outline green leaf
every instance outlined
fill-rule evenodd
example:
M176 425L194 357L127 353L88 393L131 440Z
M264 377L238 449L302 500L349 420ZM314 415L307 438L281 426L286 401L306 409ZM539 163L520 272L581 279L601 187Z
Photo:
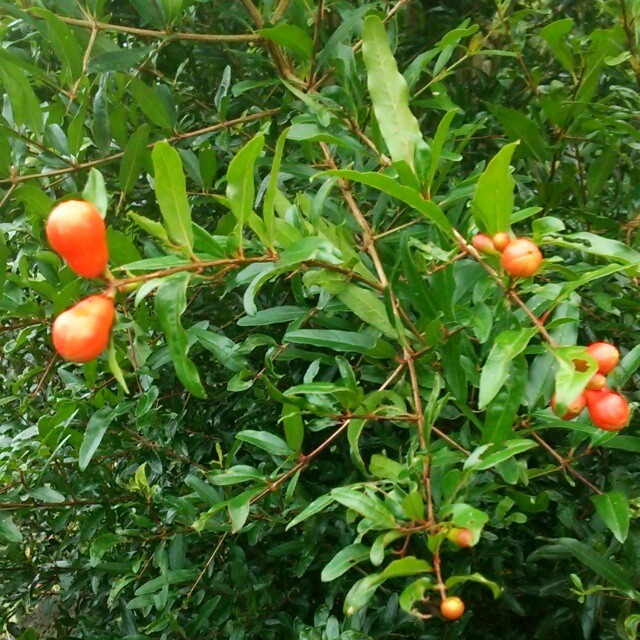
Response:
M306 315L308 310L302 307L284 305L281 307L275 307L258 311L252 316L244 316L237 321L238 326L268 326L273 324L286 323L298 320Z
M91 459L98 448L109 426L117 414L111 407L103 407L92 415L89 421L79 453L79 464L80 470L84 471L88 466Z
M92 57L89 63L87 71L89 74L120 71L123 72L137 67L139 63L153 52L153 47L147 46L142 47L136 47L129 49L119 49L102 53Z
M604 494L591 497L598 514L620 543L624 543L628 535L630 518L629 506L627 497L622 491L612 491Z
M609 376L609 382L612 387L620 387L627 383L640 366L640 345L636 345L633 349L622 358L620 363Z
M317 174L316 178L329 175L340 177L372 187L389 195L407 204L424 216L424 218L434 223L447 235L453 237L452 226L440 208L435 202L424 199L419 192L412 188L400 184L395 179L383 174L372 172L360 172L352 170L330 170Z
M513 361L504 386L488 405L482 431L481 444L500 444L509 438L513 432L514 426L514 421L524 397L528 370L526 361L524 357L518 357Z
M166 230L162 224L158 222L137 214L130 211L128 215L138 226L151 235L165 243L169 243L169 237Z
M399 599L399 603L402 609L406 612L413 615L419 616L421 615L420 611L414 609L414 604L417 602L422 602L425 598L425 593L426 591L434 588L434 584L430 577L422 577L417 580L409 584L402 592Z
M392 54L384 24L377 16L371 15L365 19L362 32L363 46L363 56L367 72L368 87L377 121L384 139L394 161L405 161L410 167L414 167L414 153L419 144L424 144L419 124L409 107L409 92L407 82L398 70L397 64Z
M337 298L351 310L355 315L368 324L379 330L386 336L393 339L398 339L398 333L389 320L384 303L373 291L365 289L355 284L345 284L344 289L337 293Z
M379 574L374 573L356 582L345 598L344 611L346 615L352 615L365 606L373 596L378 587L388 579L398 577L403 577L410 576L431 571L431 566L426 561L418 559L412 556L408 556L392 562Z
M1 62L0 67L0 81L4 85L5 91L11 103L14 120L18 126L27 125L36 135L41 133L43 122L43 117L40 102L30 85L27 76L23 71L12 64Z
M245 430L236 434L236 439L246 442L262 449L273 456L288 457L291 453L291 449L284 440L277 436L265 431Z
M284 403L282 407L282 421L284 429L286 441L291 450L295 452L299 452L303 443L304 435L304 423L301 412L299 407L291 404Z
M286 128L280 135L277 141L268 185L265 197L263 209L263 217L266 233L270 248L273 248L273 244L275 239L275 222L274 215L275 199L278 188L278 178L286 141L291 128Z
M120 165L119 180L122 191L126 196L135 186L140 172L143 166L145 156L147 152L147 147L150 130L150 126L145 124L138 128L131 136L125 148L123 157Z
M351 616L368 604L377 589L381 583L379 574L374 573L361 579L354 584L346 596L344 604L344 611L345 615Z
M498 105L494 105L490 108L498 118L511 139L516 140L521 140L524 146L531 155L540 161L545 161L548 155L549 145L544 139L539 127L530 119L524 114L519 111Z
M254 173L254 167L257 159L262 151L264 144L264 136L259 134L246 144L230 162L227 174L227 184L226 193L232 211L237 220L238 240L238 245L242 247L242 231L244 226L253 210L255 196Z
M347 352L365 353L375 347L376 343L375 339L367 334L335 330L327 330L306 329L291 331L285 334L284 341L298 344L302 344L331 349L336 351Z
M331 582L344 574L351 568L364 561L369 559L369 548L362 544L352 544L338 552L332 559L323 569L321 575L322 582Z
M574 62L573 53L567 42L567 37L573 28L574 22L572 18L567 18L552 22L543 28L540 32L540 36L545 40L560 63L572 74L574 73Z
M479 396L479 408L485 408L499 392L507 378L511 362L526 348L530 340L537 332L536 328L512 330L504 331L496 337L493 346L481 373Z
M259 481L264 480L263 475L256 469L247 465L237 465L218 473L211 478L211 481L218 486L226 486L251 481Z
M13 519L10 515L0 513L0 536L4 537L7 541L19 543L23 541L23 537L20 530L16 525Z
M349 509L354 511L363 517L369 519L377 528L388 529L394 528L396 524L394 516L380 500L362 492L347 488L336 488L331 493L333 499Z
M108 209L109 199L105 183L104 177L99 170L92 168L90 174L83 192L83 199L93 204L99 211L103 218L105 217Z
M250 489L235 496L229 501L227 507L232 525L232 533L237 533L245 524L250 512L251 506L251 500L259 490L254 489Z
M164 131L171 131L173 127L170 116L163 101L159 96L157 91L150 87L142 81L134 77L131 80L130 90L140 109L150 122L154 124Z
M510 171L510 163L518 142L507 145L492 159L479 179L471 206L471 211L481 231L494 235L499 232L508 230L514 206L514 191L515 181Z
M65 72L69 83L76 80L81 76L83 69L83 54L79 44L74 35L73 31L53 13L47 10L40 8L35 8L34 12L41 16L45 21L47 28L47 32L50 44L59 60L63 63Z
M632 589L633 580L631 575L627 570L604 556L599 554L586 544L570 538L559 538L556 544L543 546L528 557L529 561L541 558L553 558L573 556L583 564L602 577L615 587L624 591Z
M165 278L158 289L156 295L155 309L160 323L165 335L172 361L179 379L188 391L199 398L206 398L206 393L202 385L197 369L188 356L189 345L187 335L181 324L181 317L187 306L186 294L191 274L182 274L176 277Z
M402 577L414 575L421 573L429 573L432 569L431 565L426 561L412 556L407 556L405 557L391 562L380 575L381 580L385 580L397 577Z
M155 175L154 177L156 196L166 226L171 239L190 253L193 245L193 232L191 220L191 213L186 188L186 182L179 153L166 142L160 142L155 145L152 154Z
M492 447L488 450L490 454L485 457L480 456L480 460L472 453L471 457L467 460L464 466L465 469L473 469L479 471L490 469L507 460L523 452L536 447L537 443L531 440L523 439L512 439L501 444L499 449L496 451L496 447Z
M249 368L248 360L240 353L240 347L229 338L225 336L200 328L192 328L189 332L197 337L199 342L209 351L212 353L218 362L230 370L236 372Z
M492 591L494 598L498 598L500 595L502 590L497 584L478 573L473 573L475 574L452 576L445 581L445 586L449 589L459 584L471 581L477 583L481 584L487 587Z
M312 502L289 523L286 528L287 531L310 517L322 511L334 501L332 494L328 494L319 497Z
M404 497L402 501L402 507L405 514L410 520L417 521L422 521L424 518L425 510L425 506L421 496L418 490L413 490Z
M441 159L442 151L448 135L450 126L459 109L452 109L445 114L439 124L431 147L431 153L430 162L425 182L427 193L431 193L432 185Z
M289 49L300 58L307 59L311 58L313 51L313 39L308 35L306 31L295 25L281 23L273 27L258 29L257 32L265 38L282 46Z

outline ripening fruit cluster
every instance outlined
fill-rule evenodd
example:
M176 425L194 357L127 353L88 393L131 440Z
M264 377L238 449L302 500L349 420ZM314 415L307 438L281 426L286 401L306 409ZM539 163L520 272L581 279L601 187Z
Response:
M606 431L619 431L628 424L631 412L627 400L621 395L612 391L607 385L606 376L614 370L620 361L620 355L618 349L613 345L603 342L596 342L587 347L586 353L596 361L598 369L589 382L583 394L574 400L569 407L567 412L561 417L565 420L572 420L582 413L586 406L588 410L592 421L595 426ZM585 371L588 363L578 360L574 363L577 371ZM555 393L551 401L552 410L556 413L556 398Z
M484 234L476 234L472 240L472 244L476 250L486 255L501 256L501 263L506 272L515 277L530 277L536 274L540 267L543 259L541 251L534 242L526 238L518 238L512 239L507 232L500 232L491 237Z
M62 203L54 208L47 219L46 230L47 237L52 247L67 263L74 272L85 278L97 278L106 273L108 259L108 253L105 223L96 208L86 201L70 200ZM60 357L72 362L84 363L96 358L107 348L111 330L115 317L115 307L112 295L104 294L96 294L84 299L58 316L53 324L52 333L53 344Z

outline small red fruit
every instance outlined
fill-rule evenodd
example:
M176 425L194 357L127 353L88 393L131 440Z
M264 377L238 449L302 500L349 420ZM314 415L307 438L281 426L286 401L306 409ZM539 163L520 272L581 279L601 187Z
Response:
M598 391L603 389L606 385L607 380L605 376L599 373L595 373L590 380L586 387L587 390L594 390Z
M627 400L619 394L607 391L588 391L586 394L587 400L587 404L592 421L597 427L606 431L619 431L628 424L630 416L630 409Z
M52 247L68 264L71 269L77 274L87 278L96 278L104 273L108 260L108 253L105 224L97 209L90 203L83 201L72 200L63 202L54 208L47 219L46 230L47 237Z
M571 403L566 413L562 418L564 420L571 420L577 417L584 409L587 403L586 399L584 394L581 394ZM556 394L554 393L551 400L551 405L552 411L558 415L556 411Z
M499 254L494 245L492 239L488 236L484 234L476 234L472 240L472 244L476 250L483 254L490 255L499 255Z
M82 363L90 361L96 358L106 349L115 315L115 309L113 299L104 295L93 295L83 300L58 316L53 324L52 333L54 347L60 356L66 360L73 362Z
M502 257L502 265L509 274L519 277L529 277L534 275L539 269L543 259L542 254L536 244L530 240L525 238L517 238L509 243L504 250Z
M472 546L474 537L472 532L465 528L460 529L458 528L452 528L447 535L447 537L451 542L459 547L464 548L468 548Z
M441 613L446 620L454 621L460 619L464 613L465 609L464 601L457 597L447 597L441 602L440 607Z
M598 342L590 345L586 348L586 353L595 359L598 365L598 371L600 374L607 375L619 364L620 356L618 349L613 345L603 342Z
M495 247L499 252L503 252L504 250L511 241L510 236L505 232L501 232L494 235L492 239L493 243Z

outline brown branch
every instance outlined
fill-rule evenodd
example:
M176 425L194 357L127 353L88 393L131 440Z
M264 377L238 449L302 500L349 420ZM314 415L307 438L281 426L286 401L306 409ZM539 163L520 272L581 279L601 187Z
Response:
M222 266L241 266L248 264L263 262L273 262L277 259L274 257L257 257L253 258L233 258L194 262L178 266L164 270L157 271L146 274L120 279L114 279L108 283L112 288L117 289L132 284L149 281L157 278L166 277L178 273L190 271L199 271L206 268L210 268Z
M105 505L120 505L131 504L137 502L136 500L126 500L121 502L118 500L72 500L60 502L0 502L0 511L16 510L25 508L30 509L53 509L78 506Z
M286 12L290 4L291 0L280 0L280 2L273 14L271 21L273 24L280 20ZM321 0L321 4L325 1Z
M225 121L193 131L185 133L178 133L171 137L167 138L167 142L172 143L228 128L266 118L270 117L279 112L279 108L269 110ZM124 156L124 152L118 152L118 153L91 161L80 163L68 168L55 170L36 174L28 174L0 180L0 184L6 184L10 183L14 184L33 179L48 178L76 172L85 169L109 163L120 159ZM155 143L150 143L147 148L152 148Z
M531 436L551 455L559 462L563 469L565 469L578 480L598 495L602 495L603 493L599 488L594 485L570 465L569 461L564 458L535 432L531 432Z
M623 28L626 36L627 42L631 56L631 65L638 84L640 85L640 64L634 40L635 40L631 21L629 18L625 0L620 0Z
M68 24L82 28L124 33L139 36L165 39L164 38L179 41L194 41L215 43L236 42L255 42L263 39L259 34L205 34L181 32L171 32L146 29L113 24L96 21L85 20L61 16L57 16L60 20ZM36 18L40 17L33 15Z
M185 602L188 601L192 594L202 578L221 547L229 532L225 532L221 537L219 541L208 560L203 569L194 583L190 589L186 597Z
M310 461L314 459L338 439L343 432L347 430L352 417L344 420L338 429L331 434L328 438L309 454L300 456L300 460L289 470L275 480L264 490L252 498L250 503L254 504L259 501L267 495L273 492L286 481L300 471L308 467ZM389 385L404 368L406 363L402 362L379 388L379 392L385 390Z

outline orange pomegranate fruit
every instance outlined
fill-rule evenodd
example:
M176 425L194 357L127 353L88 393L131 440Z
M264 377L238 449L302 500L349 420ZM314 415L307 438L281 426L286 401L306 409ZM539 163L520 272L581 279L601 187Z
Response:
M470 548L473 544L473 533L469 530L465 528L452 528L447 535L448 539L454 544L462 548Z
M108 253L105 224L99 212L91 203L77 200L64 201L55 207L48 217L46 225L46 232L49 242L53 248L67 263L72 270L79 275L88 278L96 278L103 274L107 266L108 258Z
M53 323L52 334L54 348L63 359L73 362L80 363L88 362L96 358L107 348L115 314L115 308L113 299L105 295L100 294L88 297L59 315Z
M498 251L497 251L491 238L484 234L476 234L472 240L472 244L476 250L483 254L490 255L498 255Z
M510 236L505 232L499 232L493 236L492 241L494 246L499 252L503 252L507 246L511 241Z
M587 390L594 390L598 391L603 389L606 385L607 381L605 376L599 373L595 373L588 383L586 387Z
M598 365L598 373L606 376L619 364L620 358L620 354L617 348L609 343L601 342L590 344L586 349L586 353L595 359Z
M602 391L590 391L586 392L587 404L591 419L595 426L606 431L618 431L624 428L628 424L630 417L630 408L626 399L619 394L611 392L606 388Z
M577 417L584 409L587 403L586 399L584 394L580 394L569 406L567 412L562 416L558 416L565 420L571 420ZM551 407L553 412L557 415L556 406L556 394L554 393L551 400Z
M518 238L509 242L503 252L501 261L504 268L510 275L518 277L529 277L535 275L540 267L543 259L542 254L536 244L530 240L525 238Z
M464 614L465 608L464 602L459 597L447 597L440 603L440 611L444 618L451 621L458 620Z

